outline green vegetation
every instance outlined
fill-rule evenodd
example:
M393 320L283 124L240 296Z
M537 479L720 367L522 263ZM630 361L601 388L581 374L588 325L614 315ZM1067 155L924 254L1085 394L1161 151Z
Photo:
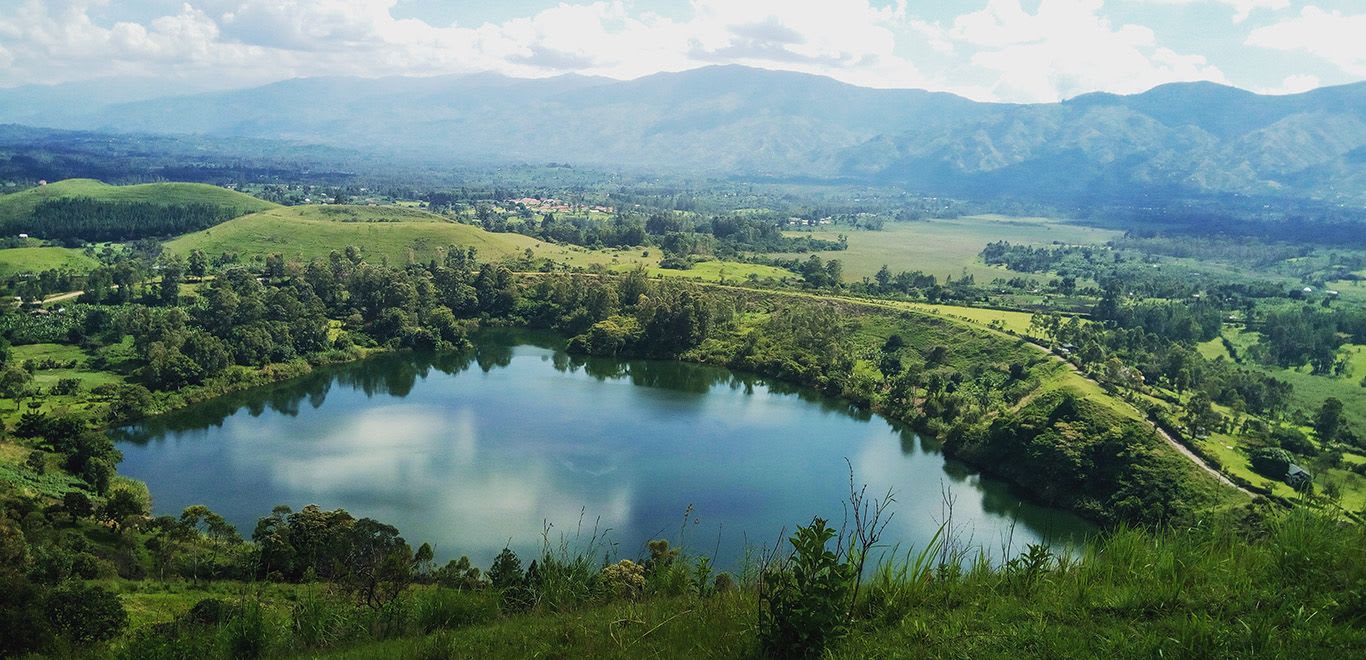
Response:
M978 255L989 242L998 241L1032 244L1101 244L1119 235L1115 232L1043 218L1022 218L985 215L889 224L879 231L820 230L812 232L788 232L792 236L807 235L833 241L840 232L847 237L848 248L837 255L844 265L844 281L853 282L873 277L884 264L896 271L917 270L941 278L958 278L966 274L987 282L996 277L1011 277L1009 272L983 264ZM800 254L783 255L801 258Z
M287 259L303 261L324 257L346 246L357 246L368 260L396 265L442 260L449 247L474 248L480 258L491 262L516 261L522 269L536 270L546 263L574 269L604 268L622 271L642 264L652 269L652 273L710 280L742 281L752 273L761 278L793 277L790 272L773 267L722 261L703 261L688 270L659 269L659 250L633 249L601 250L546 242L516 233L496 233L417 209L398 206L332 206L312 205L275 209L239 218L168 242L168 251L186 257L196 250L212 256L230 254L246 260L264 260L267 255L278 254Z
M0 558L0 650L143 657L180 653L210 658L273 655L819 655L1212 656L1362 654L1366 459L1362 440L1366 315L1345 296L1317 292L1323 281L1347 281L1361 268L1359 254L1216 244L1192 249L1170 236L1132 236L1039 219L987 217L885 224L885 217L803 210L809 220L833 216L857 231L834 228L787 256L786 214L754 207L716 213L638 205L555 218L549 206L472 198L367 207L335 204L269 208L160 243L144 237L219 217L187 212L140 226L127 211L208 192L197 188L147 189L147 199L89 181L48 185L99 203L32 201L42 188L0 198L0 208L43 209L137 242L109 246L9 283L27 304L1 312L0 415ZM1004 478L1040 502L1081 512L1105 529L1075 556L1031 546L1001 566L989 566L948 520L934 545L877 564L880 505L855 492L847 529L814 521L777 548L760 551L736 576L717 576L706 557L651 543L648 557L620 558L600 548L547 548L526 565L508 550L485 573L464 561L433 567L431 547L412 547L392 526L339 511L276 509L247 536L204 507L153 519L147 487L119 477L108 427L380 351L456 349L476 325L552 328L578 353L680 359L731 367L818 389L932 435L947 455ZM45 294L80 290L79 299L41 307ZM1261 259L1258 275L1235 275L1237 262Z
M122 187L110 186L91 180L67 180L0 197L0 235L30 234L46 239L66 242L124 240L174 235L214 225L231 218L272 207L271 203L230 190L202 184L146 184Z
M271 208L273 204L242 193L211 185L191 183L158 183L116 186L89 179L67 179L8 195L0 196L0 227L42 236L41 228L33 227L28 230L15 228L28 219L45 202L80 199L114 203L143 203L161 206L180 206L201 205L237 209L239 215Z
M86 255L80 249L59 247L17 247L0 249L0 279L7 279L21 273L37 273L50 270L66 270L84 272L91 270L98 264L96 260Z
M999 566L981 560L968 536L946 523L928 548L892 549L880 544L882 502L868 502L855 490L850 509L865 512L841 529L816 519L733 575L713 571L708 558L655 540L644 557L605 559L593 545L574 549L548 544L527 563L507 550L485 572L461 559L436 567L430 546L411 547L392 527L340 511L275 509L245 542L203 507L110 531L95 521L135 521L139 514L85 506L76 498L42 512L10 495L0 518L1 539L31 543L36 551L0 567L6 590L0 599L1 652L82 652L111 657L143 658L192 652L198 658L259 657L640 657L879 657L907 654L941 657L1152 657L1230 657L1328 654L1351 658L1366 651L1366 606L1359 592L1366 575L1366 531L1305 511L1286 513L1252 505L1195 525L1166 530L1116 529L1089 541L1075 554L1056 554L1045 546L1029 546ZM303 582L272 569L277 565L310 574ZM147 571L146 578L113 578L114 572ZM62 583L69 574L87 579Z
M795 281L796 277L791 271L777 267L760 264L715 260L696 262L685 270L647 266L647 272L653 276L675 277L732 284L755 280ZM627 272L642 262L633 263L617 263L610 269L618 272Z

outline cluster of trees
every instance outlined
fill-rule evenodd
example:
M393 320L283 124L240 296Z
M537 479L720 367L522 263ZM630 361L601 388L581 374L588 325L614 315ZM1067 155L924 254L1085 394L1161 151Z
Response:
M923 300L931 303L950 302L969 302L987 300L988 292L978 284L974 276L969 274L956 279L950 274L941 283L937 277L917 270L893 272L884 264L869 282L866 278L863 283L853 285L853 289L863 294L882 297L899 296ZM1016 280L1010 284L1019 290L1030 286L1025 280Z
M1099 266L1125 262L1122 254L1093 246L1033 246L1012 244L1006 241L989 242L980 254L985 264L1004 266L1012 271L1032 273L1060 271L1069 267L1089 273Z
M97 650L129 629L129 615L117 593L85 581L114 578L175 577L194 582L229 580L320 584L324 590L298 590L299 601L284 614L297 636L293 643L316 649L338 641L331 636L367 638L421 633L542 607L554 612L589 604L657 596L703 598L734 588L734 579L711 568L710 558L688 558L666 541L651 541L645 557L609 562L591 553L554 552L548 547L528 564L506 547L483 572L465 556L437 567L433 548L425 543L414 549L392 525L337 509L277 507L258 522L248 542L221 516L203 506L189 506L178 516L151 516L143 499L121 489L99 499L73 489L54 505L0 483L0 654L6 657L37 653L70 654ZM207 649L216 645L204 640L251 615L243 605L207 597L176 620L137 631L124 639L129 657L145 657L150 648ZM222 652L233 657L264 655L264 639L250 630L238 631ZM113 523L113 535L99 527Z
M1142 390L1148 385L1162 384L1180 393L1201 391L1213 401L1240 411L1274 415L1285 411L1292 389L1290 384L1258 371L1222 360L1207 360L1187 341L1175 341L1140 324L1134 327L1115 327L1100 323L1085 323L1075 317L1065 320L1055 315L1036 315L1030 320L1035 332L1058 343L1071 345L1070 357L1100 381L1128 389ZM1145 303L1138 306L1150 309L1158 328L1171 328L1186 336L1200 328L1195 316L1187 316L1179 310L1190 309L1185 305L1166 303ZM1141 318L1145 311L1134 314Z
M1250 300L1285 297L1288 293L1282 284L1260 279L1241 279L1235 282L1212 280L1188 268L1168 263L1158 263L1154 256L1121 248L1134 246L1133 242L1117 242L1107 246L1081 246L1065 245L1039 246L1017 245L1001 241L988 244L981 253L982 260L991 265L1001 265L1018 272L1059 274L1059 282L1093 280L1101 286L1099 290L1086 289L1082 292L1094 295L1120 297L1125 294L1148 298L1183 300L1200 295L1234 309L1239 308ZM1073 291L1058 291L1070 295Z
M203 383L234 366L260 366L373 344L430 350L465 345L466 320L482 316L499 317L512 313L515 297L511 275L505 268L478 263L472 250L450 249L441 262L397 268L367 264L353 247L301 266L272 255L260 276L242 266L225 267L193 297L182 299L178 292L186 273L204 269L203 255L191 255L189 267L176 257L163 257L158 264L159 281L138 291L133 274L139 270L125 261L92 273L91 281L103 281L106 273L120 277L113 286L95 286L87 291L87 299L104 303L131 302L108 310L98 307L85 310L79 332L86 343L110 343L130 334L142 366L138 375L152 389L171 389ZM333 331L330 319L342 319L342 329Z
M475 218L479 225L487 231L499 233L513 232L535 237L548 241L593 247L627 247L645 245L647 240L644 224L639 217L618 215L610 220L596 220L586 216L545 213L538 221L533 213L525 209L517 216L510 218L496 211L488 205L478 205L475 211Z
M1267 312L1260 326L1259 357L1268 363L1284 367L1297 367L1309 363L1316 374L1341 374L1346 365L1336 357L1342 343L1366 343L1366 310L1348 308L1326 309L1303 305L1303 307L1275 309Z
M1107 290L1097 305L1093 308L1092 315L1096 320L1110 322L1119 328L1132 329L1140 328L1148 333L1172 341L1189 343L1206 341L1218 337L1222 326L1222 312L1215 305L1204 302L1147 301L1123 302L1118 289Z
M839 288L843 286L843 263L837 259L824 260L819 255L811 254L804 259L798 258L754 258L756 262L787 269L799 273L806 286L817 288Z
M671 212L656 212L649 215L619 212L609 220L595 219L586 215L571 215L548 212L539 216L522 206L515 216L508 217L486 204L475 206L475 221L488 231L521 233L548 241L598 248L657 245L667 254L677 259L696 255L733 256L742 252L814 251L841 250L848 246L843 242L804 237L788 237L783 234L784 221L761 217L737 215L720 215L709 218L694 218Z
M170 205L146 202L106 201L89 198L48 199L38 204L29 216L0 223L0 233L31 233L52 240L70 240L94 242L133 240L146 237L171 236L208 228L242 214L244 210L233 207L196 203Z
M76 290L84 279L82 274L70 268L61 267L41 271L37 273L18 273L11 275L5 283L6 290L21 298L23 302L30 303L37 302L52 294Z

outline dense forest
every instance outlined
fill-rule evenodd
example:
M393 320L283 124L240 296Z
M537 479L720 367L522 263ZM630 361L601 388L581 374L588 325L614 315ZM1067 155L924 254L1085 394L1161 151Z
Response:
M38 204L29 217L12 219L0 225L0 232L8 234L29 233L46 239L77 244L83 242L132 241L140 238L177 235L210 227L242 214L245 210L206 204L166 204L146 202L106 201L87 198L47 199Z

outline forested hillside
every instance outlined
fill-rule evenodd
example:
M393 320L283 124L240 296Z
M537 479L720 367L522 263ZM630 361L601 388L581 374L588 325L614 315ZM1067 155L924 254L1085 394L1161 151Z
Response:
M38 186L24 191L0 197L0 234L9 235L24 233L45 239L94 242L128 240L153 236L172 236L208 227L241 215L274 207L272 203L220 187L203 184L167 183L114 186L91 180L71 179Z

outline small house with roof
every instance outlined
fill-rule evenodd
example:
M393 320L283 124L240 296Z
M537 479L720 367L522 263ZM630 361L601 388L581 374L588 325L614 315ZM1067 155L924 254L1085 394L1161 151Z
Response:
M1313 475L1299 466L1293 463L1288 466L1285 478L1285 482L1293 488L1297 490L1301 490L1308 486L1313 480Z

